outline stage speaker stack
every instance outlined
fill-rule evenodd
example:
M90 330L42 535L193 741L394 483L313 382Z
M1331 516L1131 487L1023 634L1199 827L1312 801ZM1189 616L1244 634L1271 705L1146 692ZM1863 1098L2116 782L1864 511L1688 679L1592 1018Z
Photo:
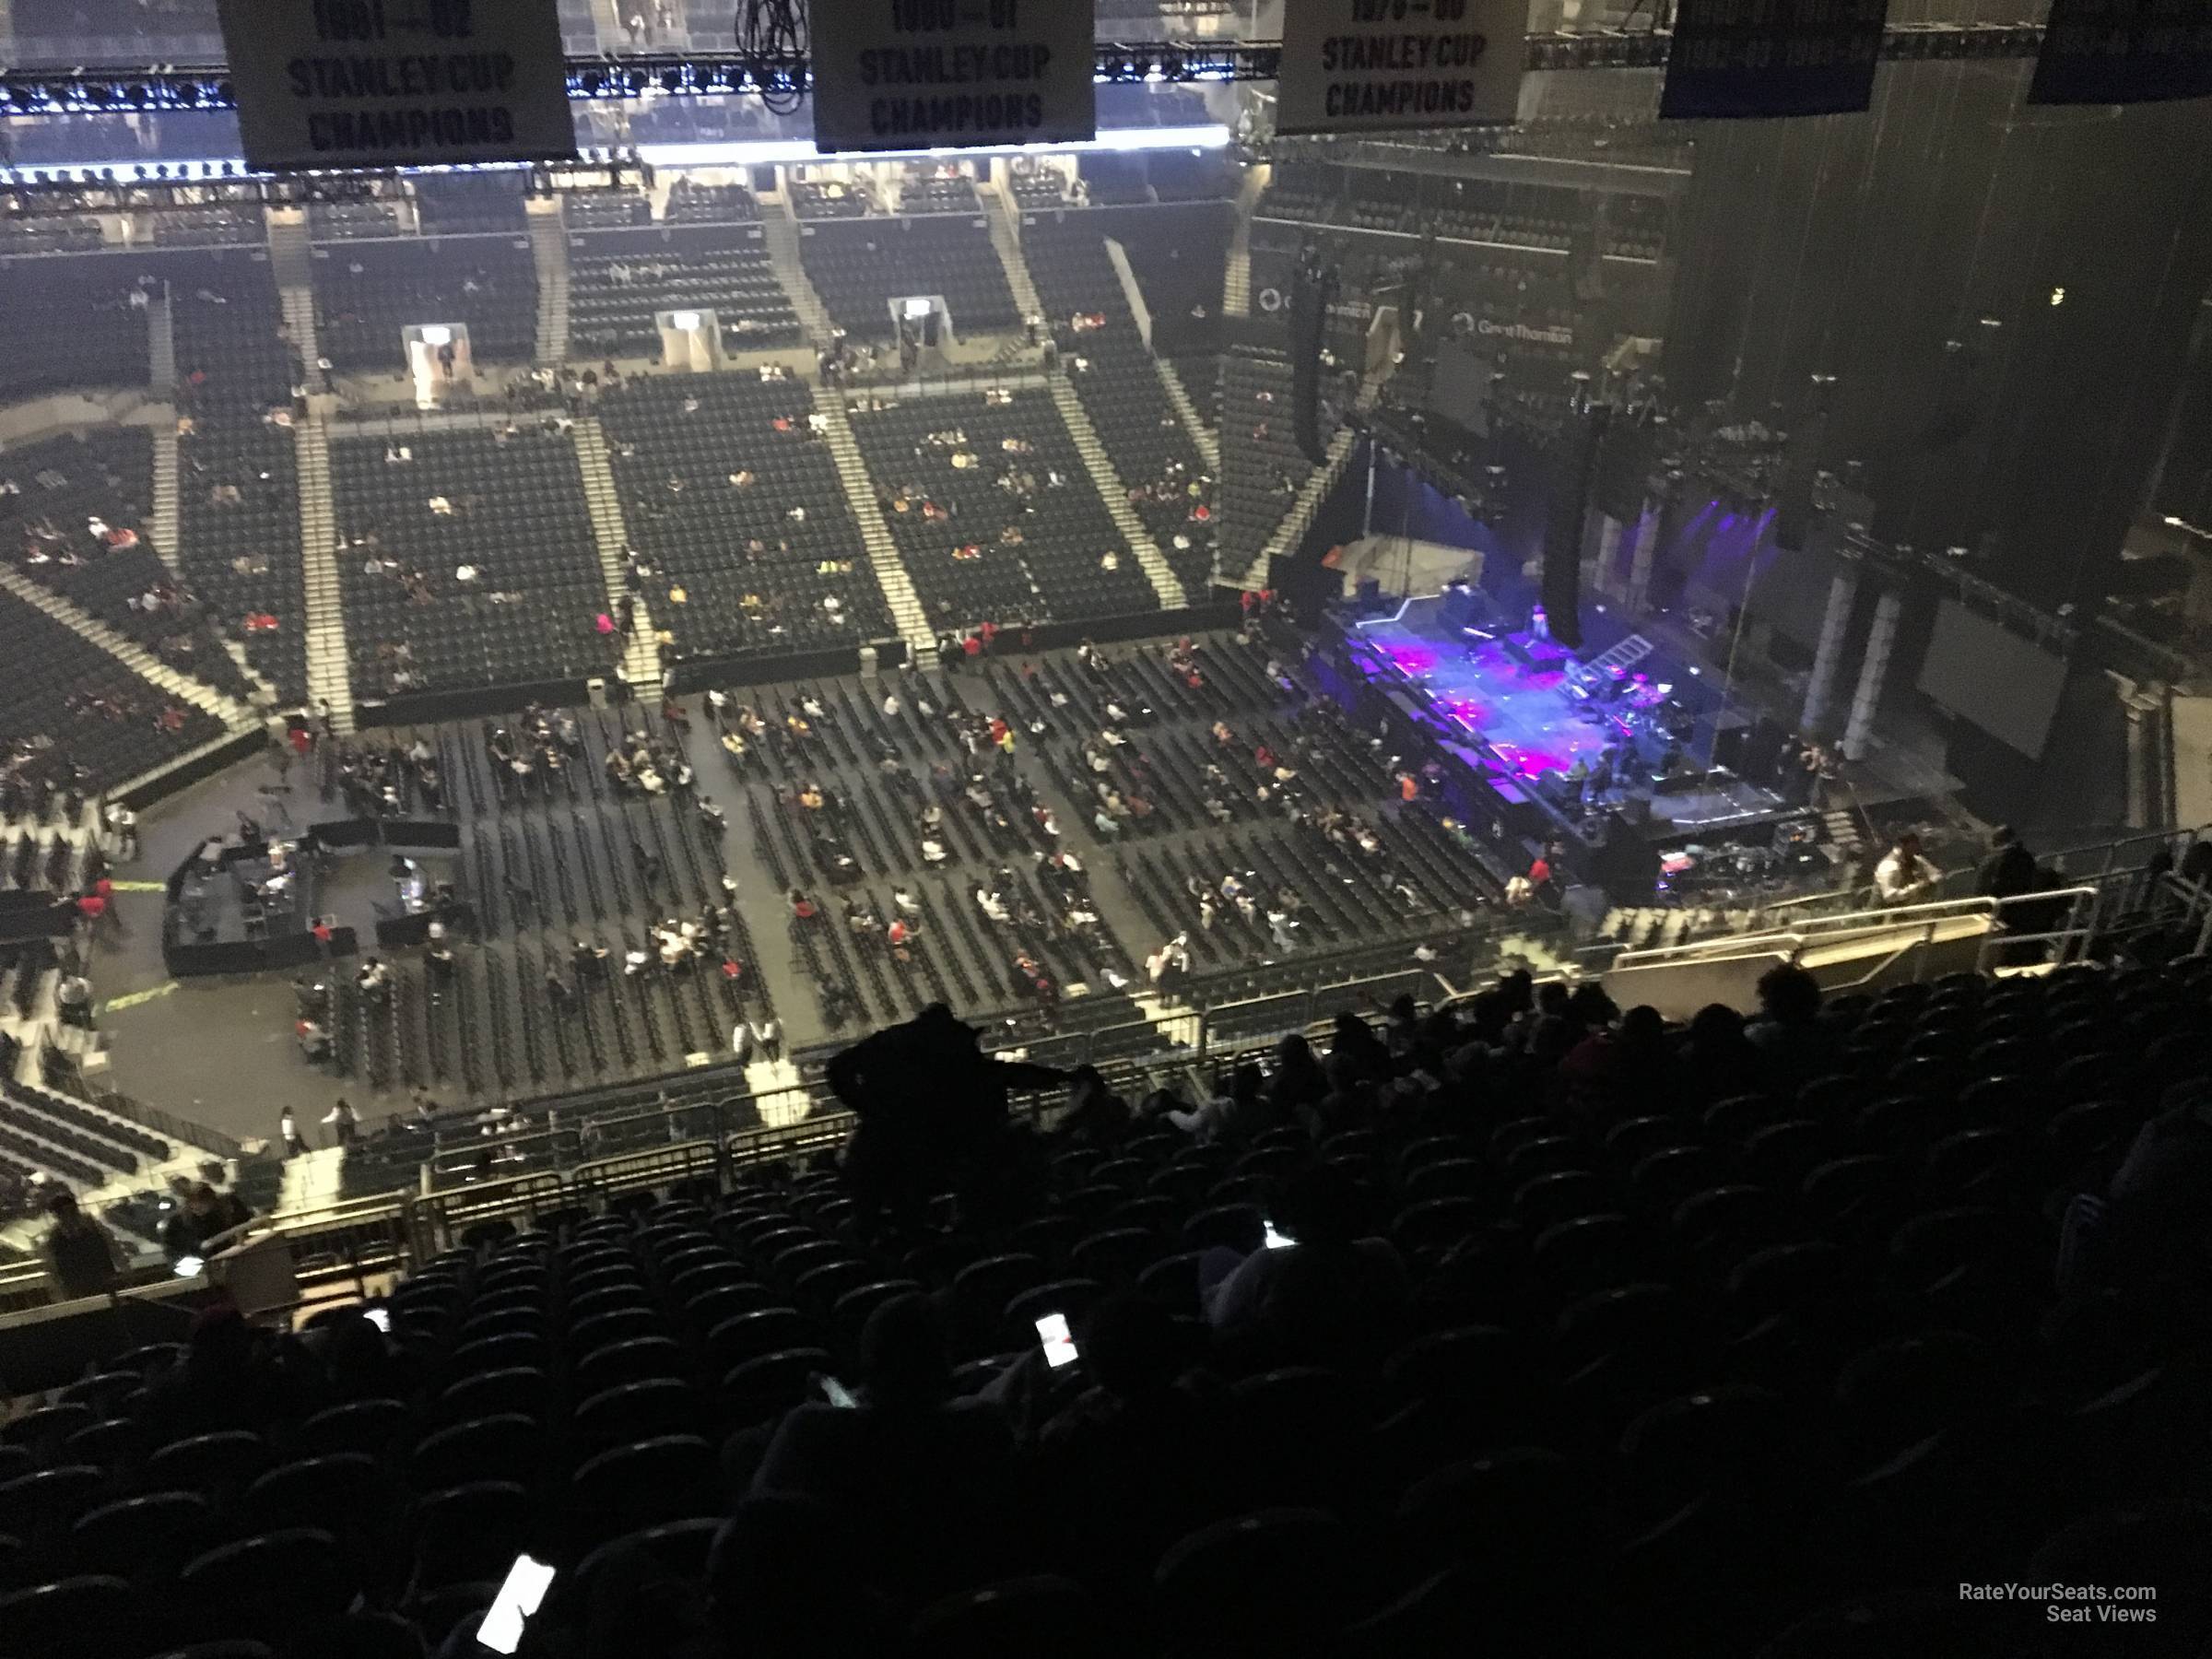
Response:
M1789 437L1781 480L1774 533L1776 547L1786 551L1801 551L1806 545L1816 521L1815 488L1820 455L1825 445L1830 410L1830 397L1835 376L1815 372L1806 406Z
M1571 418L1562 436L1564 449L1558 457L1543 547L1541 596L1553 639L1571 649L1580 649L1582 639L1579 618L1581 559L1598 452L1611 412L1609 406L1591 403Z
M1293 411L1295 438L1307 459L1318 466L1326 462L1327 440L1321 430L1320 394L1323 357L1330 312L1338 284L1335 270L1310 253L1300 260L1289 308L1290 349L1293 368Z

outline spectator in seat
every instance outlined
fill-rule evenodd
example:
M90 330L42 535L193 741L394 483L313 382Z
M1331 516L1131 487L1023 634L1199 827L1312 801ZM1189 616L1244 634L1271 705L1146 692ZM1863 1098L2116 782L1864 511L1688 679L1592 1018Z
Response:
M1387 1082L1393 1071L1389 1048L1359 1015L1345 1009L1335 1017L1326 1071L1331 1080L1340 1088L1359 1082Z
M1759 1055L1760 1069L1776 1088L1790 1088L1828 1070L1834 1057L1834 1044L1818 1021L1823 995L1818 982L1807 971L1790 963L1771 968L1757 983L1761 1014L1745 1027L1745 1039Z
M252 1218L250 1210L235 1194L219 1194L206 1183L198 1183L186 1189L179 1207L163 1229L162 1244L172 1262L186 1256L205 1256L208 1241Z
M2058 1288L2066 1294L2181 1277L2201 1286L2212 1277L2212 1222L2207 1221L2204 1194L2212 1188L2212 1100L2191 1089L2191 1096L2153 1116L2139 1131L2102 1196L2077 1194L2066 1212L2061 1245Z
M1276 1065L1265 1091L1270 1112L1280 1123L1312 1112L1330 1094L1330 1078L1303 1036L1293 1032L1282 1038L1276 1048Z
M1201 1145L1248 1140L1269 1124L1269 1113L1265 1096L1267 1077L1258 1065L1248 1062L1238 1065L1230 1077L1228 1088L1194 1108L1189 1108L1176 1096L1163 1091L1147 1100L1147 1110L1162 1116Z
M103 1226L82 1213L74 1195L65 1191L55 1193L46 1203L53 1222L39 1243L54 1301L107 1294L116 1288L123 1268L123 1256L112 1234Z
M1222 1418L1199 1363L1199 1346L1162 1306L1137 1294L1122 1294L1102 1300L1078 1325L1079 1351L1091 1386L1044 1422L1034 1439L1040 1490L1085 1495L1082 1502L1048 1506L1062 1535L1062 1557L1091 1565L1111 1583L1137 1580L1173 1541L1217 1513L1228 1482Z
M848 1528L832 1506L817 1499L779 1492L752 1494L740 1501L717 1534L706 1565L706 1623L714 1646L697 1654L697 1659L743 1654L747 1659L841 1659L847 1654L895 1652L897 1641L889 1613L874 1589L853 1581Z
M1226 1245L1210 1248L1199 1265L1199 1278L1206 1318L1218 1337L1269 1365L1316 1363L1340 1367L1359 1356L1384 1353L1405 1322L1408 1295L1405 1265L1389 1241L1362 1234L1359 1189L1342 1169L1320 1163L1293 1175L1277 1187L1268 1215L1278 1232L1293 1241L1288 1248L1261 1248L1242 1256Z
M999 1575L1011 1547L1009 1518L1017 1513L1015 1445L1005 1416L992 1404L952 1396L950 1366L925 1299L912 1294L890 1300L871 1314L861 1333L855 1408L809 1403L792 1409L775 1428L751 1480L751 1492L814 1498L828 1504L852 1534L852 1546L898 1603L912 1608L951 1584L980 1583Z

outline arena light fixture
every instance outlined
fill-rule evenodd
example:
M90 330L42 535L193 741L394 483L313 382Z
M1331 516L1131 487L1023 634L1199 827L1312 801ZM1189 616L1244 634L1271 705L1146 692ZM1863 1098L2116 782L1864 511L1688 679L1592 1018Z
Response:
M1063 144L1002 147L994 149L924 149L883 152L819 152L806 140L696 141L641 145L620 155L630 163L669 169L734 168L755 165L856 163L987 156L994 154L1123 153L1179 149L1199 152L1227 148L1232 139L1229 127L1216 124L1192 126L1104 130L1093 140ZM180 177L215 177L226 167L235 168L239 176L251 176L236 157L194 159L175 164ZM41 182L25 169L0 167L0 189ZM135 160L121 158L90 158L84 164L90 167L138 168ZM472 167L463 171L480 172L519 170L528 163ZM449 169L406 169L404 173L455 171Z

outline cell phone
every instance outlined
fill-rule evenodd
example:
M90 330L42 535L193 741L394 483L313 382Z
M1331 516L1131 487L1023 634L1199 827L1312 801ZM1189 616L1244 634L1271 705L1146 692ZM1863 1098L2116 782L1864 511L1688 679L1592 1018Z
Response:
M173 1270L176 1277L182 1278L196 1277L204 1271L204 1259L197 1255L188 1254L178 1258L174 1265Z
M382 1307L371 1307L364 1309L364 1315L382 1334L389 1335L391 1327L390 1314L387 1309Z
M555 1574L555 1568L539 1562L525 1553L518 1556L478 1627L476 1639L480 1646L493 1653L511 1655L516 1652L527 1619L537 1610Z
M827 1402L837 1408L856 1408L858 1402L847 1388L836 1378L824 1374L817 1379L818 1384Z
M1263 1218L1265 1247L1271 1250L1290 1247L1296 1243L1296 1240L1290 1236L1278 1230L1271 1219Z
M1055 1371L1074 1362L1078 1357L1077 1347L1072 1336L1066 1316L1053 1312L1034 1322L1048 1366Z

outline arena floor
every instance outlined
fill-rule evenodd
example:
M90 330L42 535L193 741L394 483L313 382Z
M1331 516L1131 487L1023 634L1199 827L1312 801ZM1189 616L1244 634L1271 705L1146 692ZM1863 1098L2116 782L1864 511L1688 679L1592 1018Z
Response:
M1449 943L1489 884L1481 867L1398 813L1384 761L1339 724L1304 715L1265 678L1263 653L1222 635L1202 642L1203 687L1193 689L1165 664L1163 643L1115 648L1112 673L1097 676L1068 652L1045 653L1033 678L1020 658L1003 657L979 671L809 683L831 716L814 747L777 755L759 745L735 777L698 698L686 747L700 784L727 814L724 848L749 937L748 970L766 979L791 1048L834 1037L790 932L786 889L809 862L791 791L812 781L846 795L859 871L847 886L805 875L826 912L814 954L865 1008L844 1030L887 1022L941 994L967 1012L1011 1006L1009 961L1026 944L1070 995L1116 996L1107 968L1141 982L1142 960L1172 926L1191 929L1197 971L1275 959L1274 943L1257 922L1198 928L1186 884L1235 871L1305 893L1295 949L1320 952L1400 937ZM718 880L688 810L601 798L598 760L624 716L583 714L592 763L575 769L580 799L494 807L483 781L482 724L441 727L471 877L565 855L592 884L570 883L571 921L547 882L524 926L492 896L482 947L464 952L465 1010L501 999L517 1075L504 1082L460 1030L417 1006L382 1084L308 1067L296 1050L288 975L171 981L161 960L159 892L124 891L120 931L96 943L93 975L110 1049L109 1085L237 1135L271 1135L287 1103L309 1128L343 1095L371 1126L406 1105L415 1080L441 1105L534 1095L686 1069L682 1037L728 1057L716 983L649 983L587 1007L591 1049L546 1000L542 979L581 935L620 947L660 913L694 911ZM935 763L969 770L944 712L952 700L971 714L1005 713L1017 731L1016 770L1056 816L1061 846L1088 871L1102 927L1090 940L996 932L974 906L976 877L1004 867L1035 889L1031 848L1044 842L1025 822L998 843L953 800L946 865L925 869L909 807L877 759L888 746L924 786ZM155 883L247 808L281 834L280 803L296 826L344 813L295 768L289 794L265 794L279 774L265 758L196 786L143 817L141 858L120 876ZM1388 848L1374 870L1333 867L1329 853L1254 796L1249 746L1295 759L1319 801L1353 805ZM1127 756L1143 756L1158 810L1145 829L1103 848L1074 795L1088 770L1081 747L1105 723L1108 701L1129 715ZM848 897L888 914L895 885L917 893L927 917L907 961L845 930L838 907ZM649 903L621 843L649 809L672 853L664 893ZM1227 765L1231 820L1217 825L1204 809L1206 766ZM770 716L795 708L802 688L781 685L732 691ZM518 1033L529 1030L541 1053L543 1077L525 1075ZM887 688L902 700L896 719L881 712ZM1213 721L1229 721L1236 741L1219 742Z

